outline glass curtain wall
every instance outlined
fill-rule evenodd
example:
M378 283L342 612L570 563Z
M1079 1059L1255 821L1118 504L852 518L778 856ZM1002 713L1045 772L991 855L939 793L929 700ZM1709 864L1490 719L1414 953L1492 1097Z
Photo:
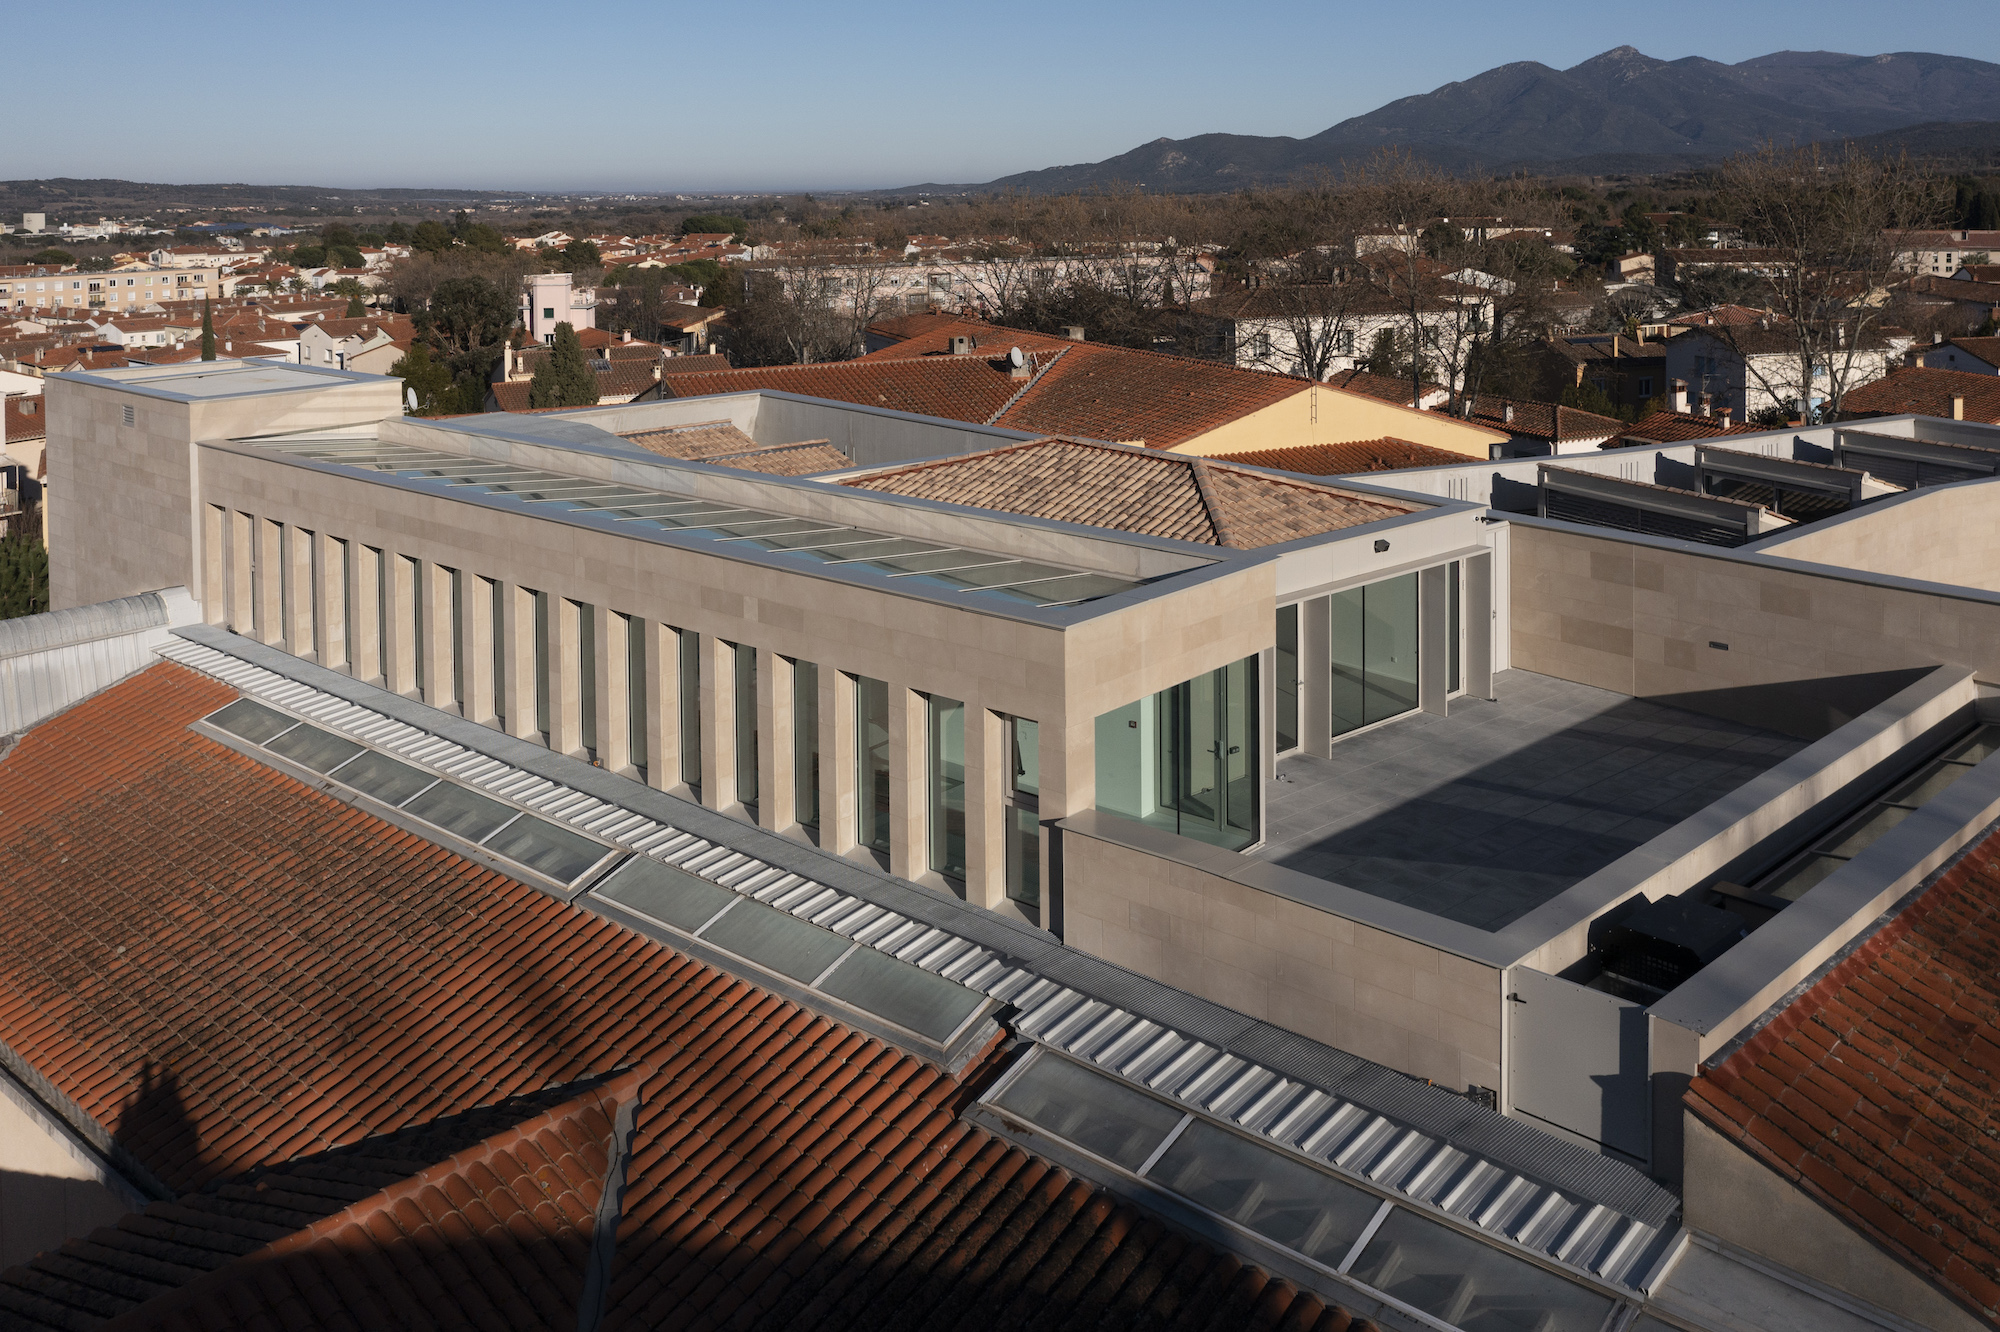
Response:
M930 866L933 871L963 880L966 870L964 703L933 695L927 700L929 716L929 792Z
M1418 702L1418 575L1413 572L1330 596L1330 697L1331 734L1335 737L1416 709Z
M795 819L803 826L817 830L820 824L820 777L819 684L816 664L805 661L794 661L793 666L793 691Z
M758 803L758 724L756 648L741 644L732 646L734 714L734 734L737 802L747 807Z
M701 679L699 634L689 630L677 630L678 649L680 757L681 779L688 787L699 789L702 780L700 750L700 699Z
M1277 613L1274 690L1276 715L1274 719L1275 751L1281 753L1297 748L1299 743L1299 605L1281 607Z
M1010 774L1006 816L1006 891L1009 898L1033 909L1040 906L1039 758L1038 723L1026 719L1008 718Z
M865 677L855 677L857 776L857 841L863 846L887 854L890 849L889 699L887 683Z
M1258 840L1259 782L1256 658L1249 657L1096 718L1097 808L1234 850Z

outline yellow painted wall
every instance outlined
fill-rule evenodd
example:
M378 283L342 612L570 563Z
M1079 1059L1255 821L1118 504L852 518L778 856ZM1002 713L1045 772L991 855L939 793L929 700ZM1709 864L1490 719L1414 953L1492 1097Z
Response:
M1353 443L1391 437L1455 452L1481 461L1490 457L1490 446L1507 442L1509 435L1434 412L1423 412L1326 385L1312 385L1283 400L1175 446L1172 451L1207 456L1320 444Z

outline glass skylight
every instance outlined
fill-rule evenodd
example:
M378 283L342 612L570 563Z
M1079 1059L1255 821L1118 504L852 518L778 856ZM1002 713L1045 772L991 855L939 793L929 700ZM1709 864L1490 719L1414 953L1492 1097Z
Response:
M1044 1049L1037 1051L987 1099L1007 1120L1023 1120L1229 1223L1466 1332L1601 1332L1618 1300L1336 1175Z
M697 498L574 477L380 441L320 436L253 440L257 445L312 461L389 474L436 489L503 498L552 510L608 517L615 521L716 542L750 546L788 560L854 568L927 590L996 599L1043 608L1073 605L1136 587L1136 580L850 527Z
M856 948L816 988L941 1043L947 1041L984 1001L981 993L869 948Z
M596 891L597 895L631 908L647 918L691 934L714 918L725 907L739 898L730 890L644 856L635 856L615 871Z
M854 944L845 938L789 914L743 898L738 903L707 926L700 936L705 941L800 983L811 984Z
M612 848L559 825L372 750L352 740L246 698L233 703L204 719L211 724L308 770L328 774L344 786L560 884L572 887L614 852Z

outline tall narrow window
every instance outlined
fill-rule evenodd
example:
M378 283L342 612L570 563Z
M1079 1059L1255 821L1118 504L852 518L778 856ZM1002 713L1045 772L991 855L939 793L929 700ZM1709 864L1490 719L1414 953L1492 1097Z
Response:
M1447 694L1456 694L1462 689L1462 643L1461 564L1455 560L1448 565L1447 580L1448 621L1447 626Z
M1006 808L1006 893L1009 898L1029 908L1040 908L1039 754L1038 723L1022 718L1007 718L1010 770Z
M1276 752L1282 753L1298 747L1298 723L1299 646L1298 639L1299 607L1295 604L1279 608L1277 613L1274 690L1276 715L1274 719Z
M625 677L628 761L632 767L644 772L648 765L648 750L647 743L648 721L646 623L637 617L624 616L626 651Z
M412 665L417 696L435 704L434 691L426 692L426 646L425 637L430 618L424 565L414 559L402 556L403 562L401 572L407 575L407 584L411 590L409 614L404 621L405 628L409 632L412 646Z
M820 788L819 689L817 667L813 662L795 661L793 665L793 700L795 803L795 816L798 824L818 830L820 820Z
M681 779L688 786L698 789L702 780L700 749L701 734L700 699L701 678L700 659L700 636L692 630L678 630L679 667L679 707Z
M857 839L862 846L885 853L890 850L890 818L889 717L888 687L885 682L864 677L855 677L857 776Z
M507 641L509 622L506 612L506 588L504 583L493 579L489 584L491 603L492 677L492 709L495 720L503 731L506 726L508 702Z
M297 537L297 530L285 525L276 529L277 556L279 565L278 578L280 585L280 618L276 636L290 648L296 650L294 609L297 590L292 546ZM266 625L266 633L270 633L270 627Z
M310 531L303 531L297 534L306 544L304 563L307 585L306 589L307 607L304 629L307 648L321 665L328 664L320 629L321 607L325 605L323 587L325 572L322 545L316 534Z
M449 669L451 700L459 704L462 712L466 697L465 680L465 608L463 594L463 575L457 569L445 569L448 586L449 641L450 662Z
M340 620L337 637L341 646L340 653L341 662L352 670L354 625L353 618L353 576L351 547L347 539L335 539L338 557L336 574L340 585Z
M929 788L930 868L939 873L962 879L966 872L964 725L964 705L959 701L932 695L928 700L929 724Z
M596 613L593 605L572 602L575 606L579 649L578 655L579 667L578 692L580 703L580 736L582 745L587 754L594 758L598 749L597 716L598 691L597 686L597 658Z
M376 650L373 664L385 687L389 684L391 674L389 664L389 639L390 610L388 557L386 551L371 549L376 577Z
M737 801L744 806L756 805L759 796L758 779L757 672L755 647L738 644L732 648L733 661L734 737Z
M533 668L536 715L536 728L544 745L550 741L550 648L551 642L550 597L544 592L529 592L532 599L533 638Z

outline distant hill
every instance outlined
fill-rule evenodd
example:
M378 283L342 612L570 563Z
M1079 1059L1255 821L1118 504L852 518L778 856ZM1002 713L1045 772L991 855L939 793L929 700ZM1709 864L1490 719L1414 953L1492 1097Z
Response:
M1342 122L1308 138L1206 134L1183 140L1161 138L1106 161L1020 173L980 185L924 185L910 190L1017 189L1046 194L1122 184L1172 191L1224 190L1284 181L1305 172L1361 161L1384 147L1405 147L1450 170L1658 171L1699 164L1775 141L1843 140L1923 128L1910 150L1949 155L1967 151L1986 161L2000 116L2000 64L1925 52L1859 56L1828 52L1780 52L1729 65L1697 57L1662 62L1625 45L1563 71L1534 62L1508 64Z
M94 221L96 216L150 211L164 206L196 209L249 208L254 210L411 207L473 204L521 199L522 193L447 189L343 189L330 187L235 184L159 184L110 179L53 179L0 181L0 224L13 225L24 210L59 214L66 221Z

